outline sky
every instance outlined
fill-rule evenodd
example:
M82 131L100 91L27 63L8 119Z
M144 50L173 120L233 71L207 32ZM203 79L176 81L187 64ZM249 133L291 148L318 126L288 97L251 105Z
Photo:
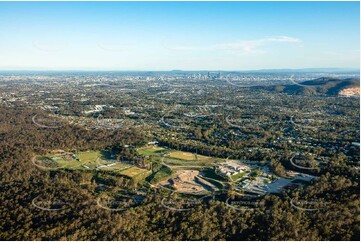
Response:
M360 68L360 2L0 2L0 70L175 70L243 70L301 68Z

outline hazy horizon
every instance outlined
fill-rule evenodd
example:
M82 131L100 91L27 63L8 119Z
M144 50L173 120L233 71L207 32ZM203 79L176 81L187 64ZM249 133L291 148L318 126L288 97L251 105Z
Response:
M298 72L324 72L322 71L329 72L360 72L360 68L342 68L334 67L326 68L328 67L323 68L290 68L268 69L259 69L237 70L221 70L223 69L215 70L208 70L204 69L194 70L185 70L181 69L165 70L124 70L108 69L110 70L104 69L17 69L13 70L9 69L0 70L0 72L287 72L291 71Z

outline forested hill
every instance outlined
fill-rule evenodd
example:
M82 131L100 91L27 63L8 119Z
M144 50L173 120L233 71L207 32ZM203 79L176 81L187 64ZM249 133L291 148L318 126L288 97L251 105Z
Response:
M95 186L94 177L102 174L69 170L56 172L38 170L30 161L34 152L40 152L44 149L64 149L78 147L84 149L88 149L110 145L110 141L117 143L143 142L136 130L120 131L116 133L84 130L73 126L67 126L60 129L42 129L31 124L31 118L35 113L30 109L0 107L0 240L7 240L354 240L359 241L359 175L358 170L337 161L331 162L322 176L304 189L287 190L279 196L267 195L259 202L266 205L258 209L241 211L230 208L224 202L216 201L205 202L191 210L185 211L175 211L164 208L161 204L164 197L159 192L152 192L140 205L129 210L116 212L100 209L96 203L96 196L93 191ZM33 199L42 194L48 194L52 200L60 196L68 205L67 209L56 211L45 211L32 206ZM292 207L292 200L312 201L316 198L328 203L326 208L309 212ZM107 181L113 184L122 184L123 179L114 180L108 177Z
M341 79L325 77L316 79L302 82L296 84L296 83L289 85L277 85L269 87L254 87L257 89L264 89L275 92L280 92L289 94L304 95L331 95L329 96L339 95L341 91L346 89L353 88L359 88L360 84L360 80L355 78Z

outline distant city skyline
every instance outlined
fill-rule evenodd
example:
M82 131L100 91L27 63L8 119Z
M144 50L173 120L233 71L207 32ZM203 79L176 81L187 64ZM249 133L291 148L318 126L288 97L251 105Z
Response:
M0 70L108 70L131 71L152 70L156 71L179 70L241 70L323 68L349 68L358 69L360 65L360 2L0 2L0 29L2 33L0 40Z

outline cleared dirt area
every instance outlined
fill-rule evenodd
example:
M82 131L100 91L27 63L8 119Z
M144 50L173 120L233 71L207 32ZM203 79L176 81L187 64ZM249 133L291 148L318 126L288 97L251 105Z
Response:
M217 188L212 184L200 177L199 178L200 173L199 171L193 170L177 170L174 177L165 182L162 182L161 185L170 185L175 188L177 192L182 193L186 193L190 194L197 193L207 192L216 190Z

